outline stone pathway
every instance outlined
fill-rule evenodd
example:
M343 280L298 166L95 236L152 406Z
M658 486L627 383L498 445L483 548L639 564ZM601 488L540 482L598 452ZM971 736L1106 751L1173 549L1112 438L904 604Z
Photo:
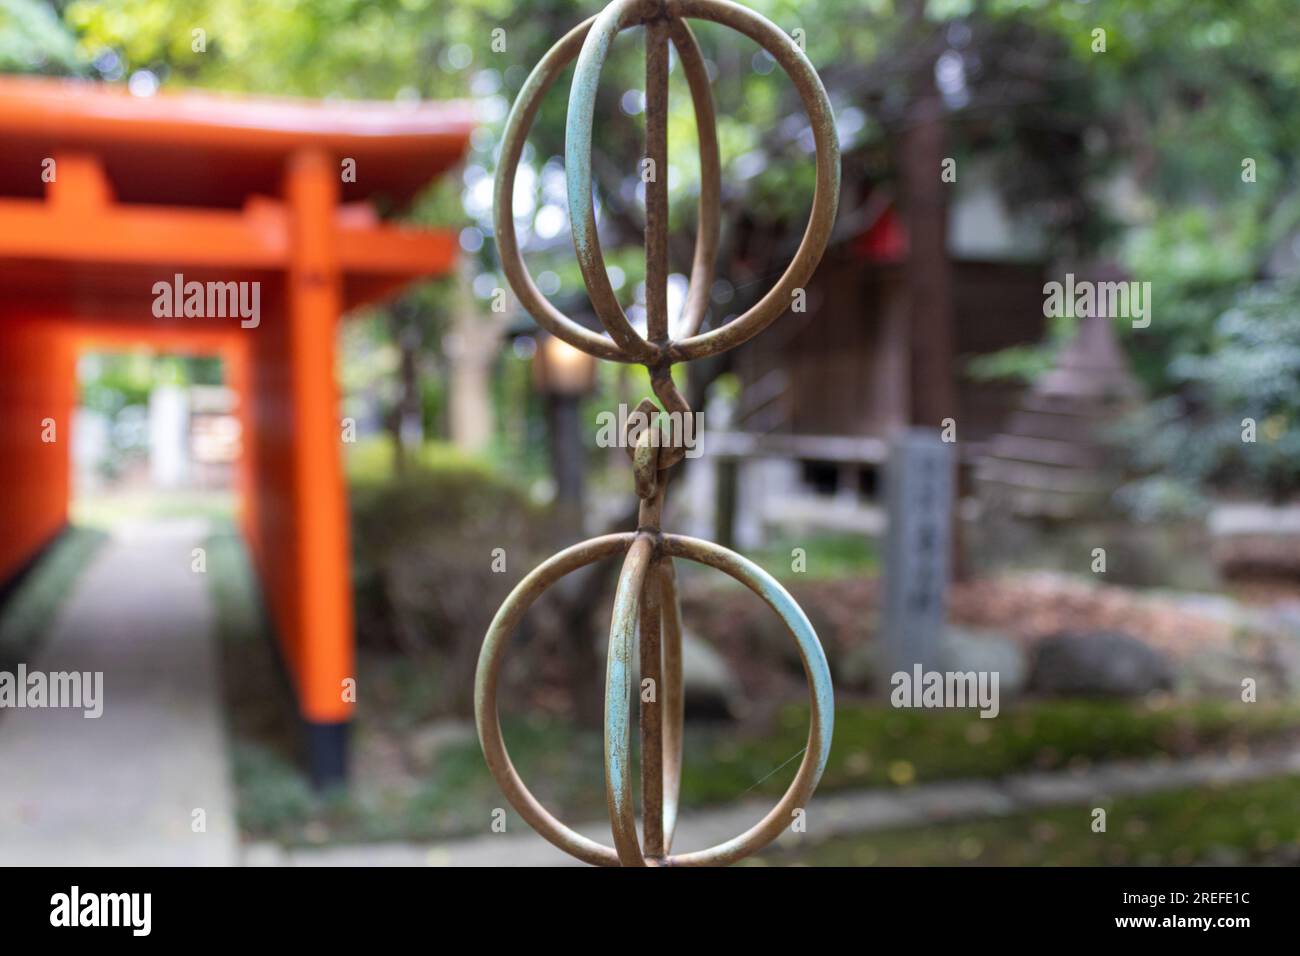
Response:
M792 846L802 839L823 839L905 826L1013 814L1053 805L1098 806L1116 797L1200 786L1234 784L1300 773L1300 750L1237 758L1210 756L1189 759L1099 764L1081 772L1024 773L997 780L959 781L918 786L903 790L860 791L816 796L808 810L808 834L785 833L776 846ZM510 818L516 833L488 835L424 846L397 844L286 850L264 844L248 847L243 857L246 865L353 866L543 866L580 864L529 831L516 817ZM744 832L768 811L774 801L750 801L682 817L674 845L688 851L715 844ZM604 844L611 843L607 820L577 827L579 832Z
M14 709L0 714L0 865L228 865L238 858L219 690L207 577L191 571L191 552L206 536L206 523L199 518L122 525L97 554L60 611L28 670L103 672L103 715L87 720L80 709ZM193 832L193 810L206 813L206 832Z

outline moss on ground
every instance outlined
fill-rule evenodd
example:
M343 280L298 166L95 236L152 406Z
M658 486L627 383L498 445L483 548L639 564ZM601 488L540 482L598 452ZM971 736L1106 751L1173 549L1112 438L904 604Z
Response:
M1300 706L1177 700L1144 703L1094 700L1042 700L1005 708L997 719L982 719L972 710L901 711L857 702L844 702L836 708L835 742L820 789L829 790L882 786L899 787L957 778L996 777L1019 771L1077 768L1102 760L1172 756L1258 745L1300 732ZM683 779L684 800L695 803L717 802L732 798L803 748L807 724L807 707L793 704L781 710L774 727L764 736L731 741L726 736L706 738L693 750L687 741L692 766ZM753 789L770 794L780 793L793 775L793 764L787 773L776 774Z
M59 609L72 592L75 583L108 537L103 531L71 526L53 541L0 607L0 669L11 670L19 661L29 661L43 637L49 633Z
M1227 787L1212 786L1116 799L1107 803L1106 833L1092 832L1092 807L1069 806L965 823L933 824L836 839L798 849L768 851L752 865L878 866L978 866L1223 865L1300 862L1300 777L1290 777Z
M240 825L246 837L301 844L393 839L420 840L482 832L494 808L506 806L484 763L471 727L466 726L423 756L416 738L428 729L426 686L435 686L437 661L363 652L358 658L360 697L354 735L354 781L349 793L323 797L312 792L301 771L292 702L275 660L242 544L233 530L225 527L208 541L208 574L215 602L234 759ZM868 701L842 699L837 707L835 741L821 789L898 788L959 778L995 778L1019 771L1076 768L1100 760L1156 758L1280 745L1300 732L1300 706L1226 703L1180 699L1152 702L1043 700L1004 707L998 719L980 719L975 711L896 711ZM681 802L686 809L727 803L743 796L777 796L793 776L806 735L807 705L789 704L762 726L689 725ZM601 736L557 717L506 715L502 724L517 768L546 807L571 822L604 816Z

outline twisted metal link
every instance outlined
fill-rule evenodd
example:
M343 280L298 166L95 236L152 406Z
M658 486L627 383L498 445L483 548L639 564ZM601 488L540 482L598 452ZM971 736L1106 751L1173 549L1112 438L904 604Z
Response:
M614 0L600 14L572 29L542 59L528 77L508 117L495 186L495 230L506 277L524 307L550 333L597 358L645 365L664 412L685 416L692 411L671 377L672 364L715 354L745 342L781 315L816 267L830 237L839 193L839 156L830 104L816 72L796 44L764 17L728 0ZM826 657L805 614L777 580L741 555L706 541L663 532L660 525L669 471L686 453L681 436L657 421L660 407L647 396L636 408L651 427L628 429L627 443L640 504L637 531L588 539L553 556L528 574L506 599L491 623L480 654L475 691L476 721L487 764L509 800L527 823L560 849L594 865L724 865L745 857L773 841L807 802L825 769L833 730L833 693ZM683 727L682 630L674 563L676 557L719 569L752 590L782 619L796 641L810 689L810 726L807 746L795 778L777 805L747 832L703 851L671 854L680 790ZM580 835L553 817L527 789L510 760L500 727L496 696L507 641L532 603L560 578L582 567L620 553L625 555L615 594L608 648L605 696L605 758L607 803L613 838L612 848ZM750 309L732 321L701 334L714 273L720 222L720 166L714 110L704 59L685 18L713 20L748 36L770 53L795 84L811 123L816 153L816 184L809 222L793 260L775 285ZM609 282L595 224L591 168L595 94L601 69L618 32L638 24L646 27L646 157L654 166L646 188L646 337L636 333ZM563 68L577 59L566 123L565 166L575 254L605 336L590 331L555 309L538 290L522 259L514 227L512 201L517 165L542 97ZM693 101L699 136L701 175L697 240L679 341L669 337L667 309L667 94L669 41L677 50ZM642 837L637 835L631 754L632 649L656 699L640 701Z

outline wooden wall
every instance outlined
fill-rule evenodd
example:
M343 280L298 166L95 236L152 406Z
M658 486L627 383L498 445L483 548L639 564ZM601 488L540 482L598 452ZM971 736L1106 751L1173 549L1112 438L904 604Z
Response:
M787 388L777 413L755 419L751 426L766 427L779 418L779 431L817 435L882 436L908 421L909 388L907 302L899 265L867 263L837 251L828 254L809 287L807 313L788 313L737 354L737 370L746 387L774 374L786 376ZM993 434L1020 391L1012 386L975 383L960 372L969 357L1039 340L1044 332L1041 266L1034 264L956 262L954 285L958 387L964 439L979 441Z

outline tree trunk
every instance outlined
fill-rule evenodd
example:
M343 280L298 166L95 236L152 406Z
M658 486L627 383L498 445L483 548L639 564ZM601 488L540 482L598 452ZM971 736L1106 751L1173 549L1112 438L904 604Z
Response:
M945 148L944 107L934 83L933 61L928 58L916 76L916 98L908 111L900 143L901 198L908 229L909 250L905 265L905 282L910 304L910 417L912 424L939 428L944 418L956 418L956 398L953 371L954 341L951 264L947 253L947 184L940 180Z
M448 394L450 439L456 447L472 454L484 453L491 441L494 417L491 390L491 370L499 351L504 317L494 313L480 311L475 305L463 277L457 283L450 333L445 342L445 351L449 361Z
M941 430L945 419L952 419L961 438L954 367L955 341L952 268L947 247L948 184L941 177L945 155L945 106L935 83L935 58L927 52L913 76L913 94L901 134L899 163L902 207L907 225L909 247L904 269L910 316L909 343L909 420L912 425ZM953 502L951 532L951 574L955 581L966 576L962 558L959 509ZM921 48L931 27L920 20L917 44ZM955 498L960 501L960 481L952 483ZM956 477L962 474L957 454Z

